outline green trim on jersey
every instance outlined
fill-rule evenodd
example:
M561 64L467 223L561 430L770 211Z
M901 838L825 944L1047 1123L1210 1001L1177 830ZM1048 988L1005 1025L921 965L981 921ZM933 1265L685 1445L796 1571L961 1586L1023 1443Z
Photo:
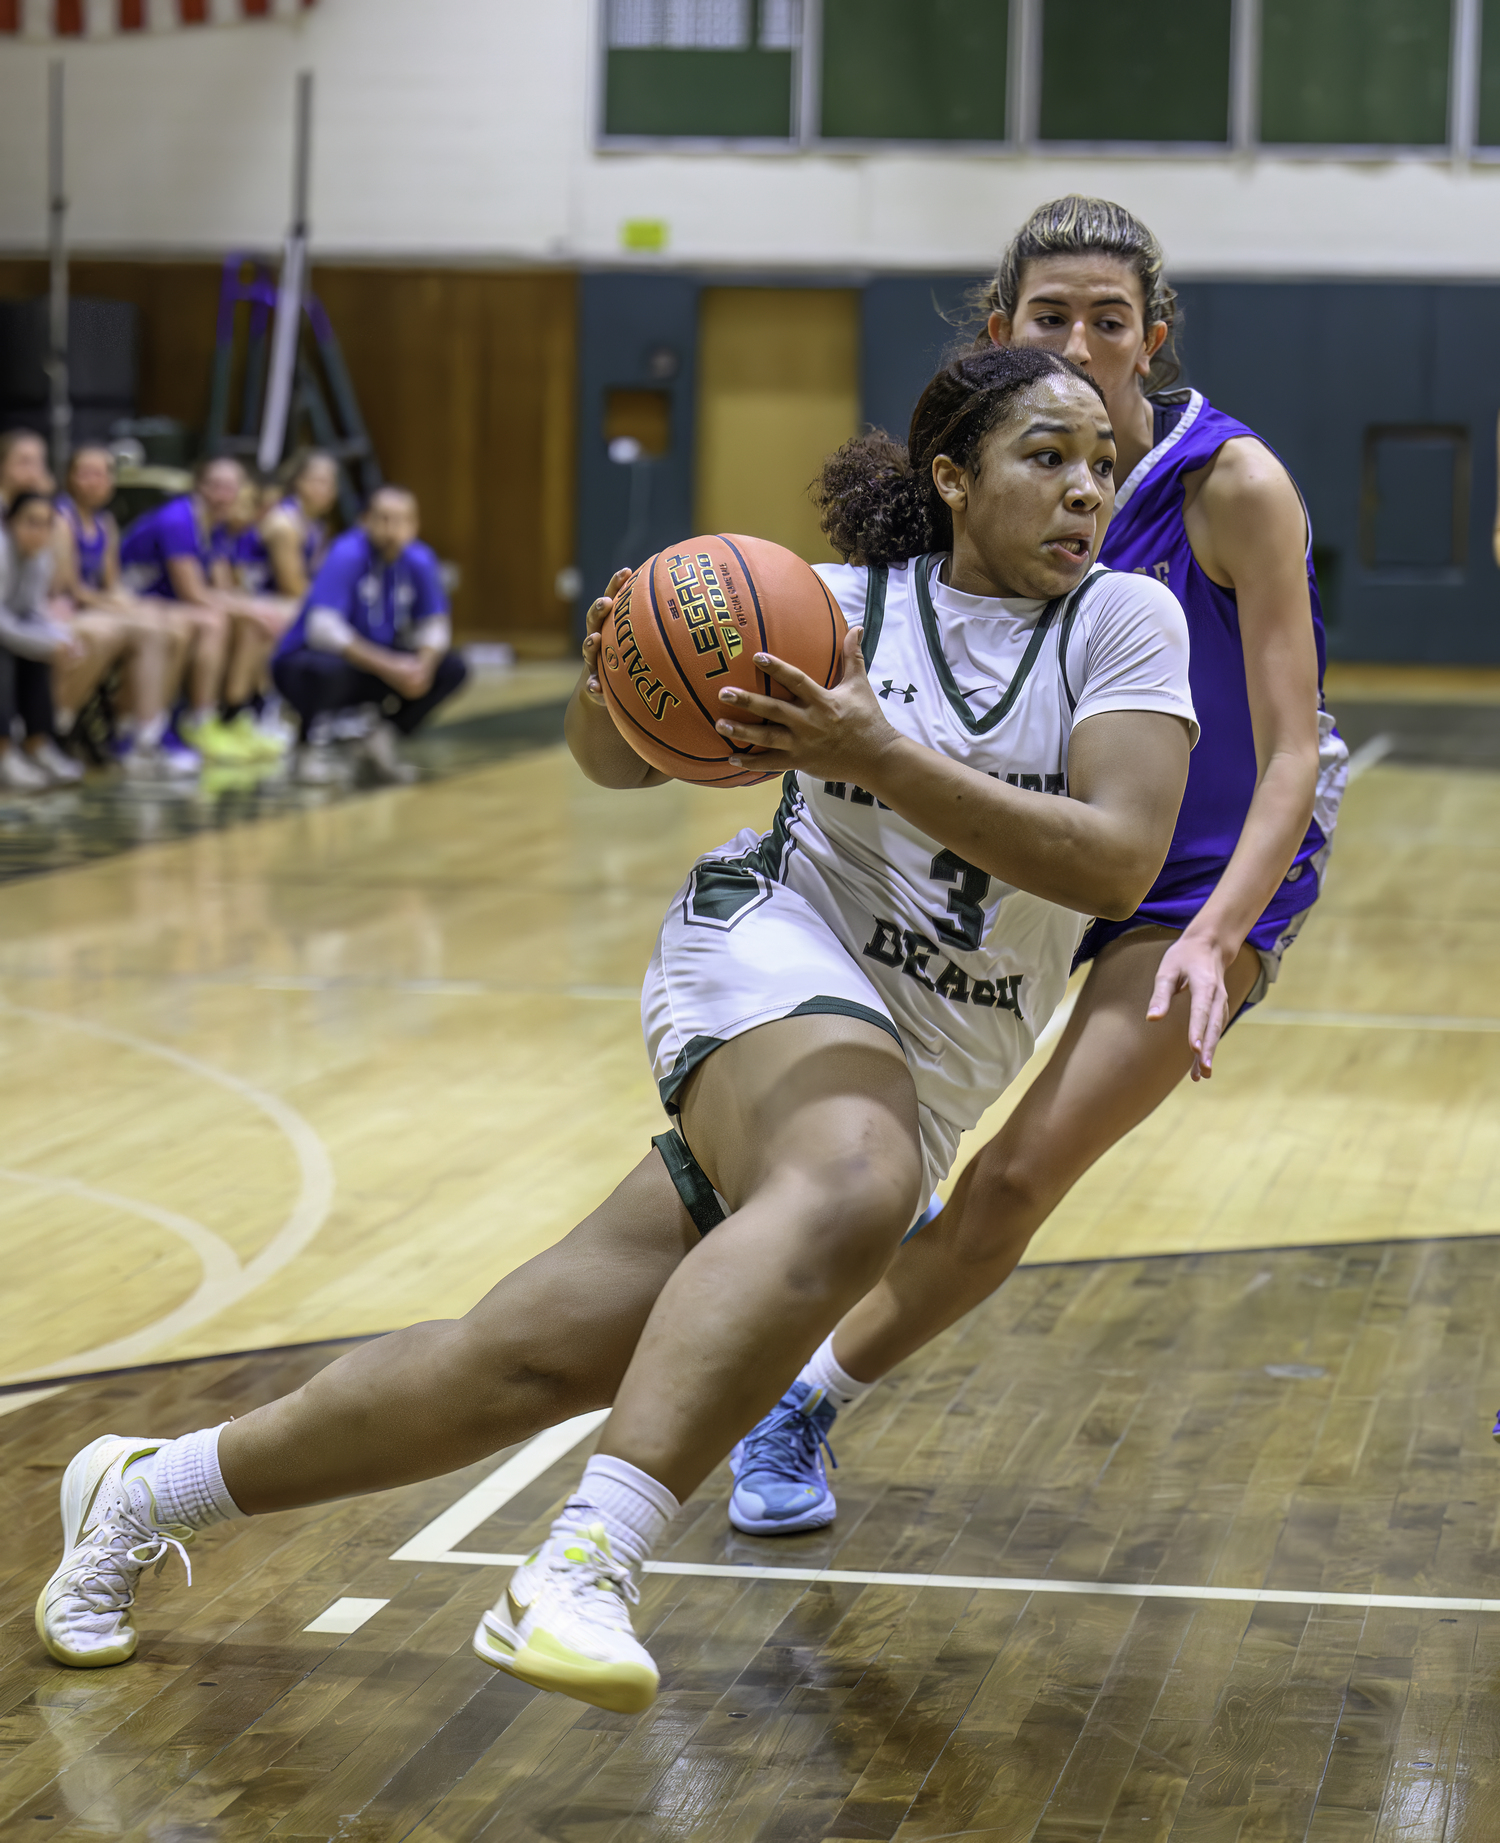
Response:
M1071 715L1076 713L1078 701L1068 676L1067 663L1067 652L1076 618L1089 591L1108 570L1096 564L1069 600L1059 633L1058 654L1062 682Z
M699 1035L693 1037L680 1049L671 1069L658 1083L659 1096L668 1114L678 1113L677 1098L688 1079L705 1060L733 1038ZM905 1053L900 1033L889 1017L869 1007L833 995L815 995L783 1013L780 1018L766 1018L766 1022L782 1021L786 1018L820 1015L834 1015L852 1018L872 1025L889 1035Z
M995 728L1011 711L1034 667L1057 612L1071 598L1059 598L1047 604L1041 612L1017 671L998 704L977 719L961 694L942 648L940 630L930 591L931 568L936 552L913 559L909 566L914 574L917 604L924 634L936 674L953 709L971 734L985 734ZM1076 598L1082 588L1100 572L1092 571L1071 595Z
M905 1051L899 1031L890 1019L882 1013L851 1000L833 996L821 995L804 1001L785 1015L789 1018L822 1015L836 1015L869 1023L885 1032Z
M867 589L863 621L861 649L867 672L871 670L883 623L888 586L889 572L886 565L870 566L867 571Z

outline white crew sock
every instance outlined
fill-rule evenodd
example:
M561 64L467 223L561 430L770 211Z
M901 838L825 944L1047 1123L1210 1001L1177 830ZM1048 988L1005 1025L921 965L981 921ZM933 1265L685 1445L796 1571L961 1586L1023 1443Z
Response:
M552 1527L552 1535L561 1538L592 1522L603 1523L615 1556L633 1566L644 1563L681 1505L664 1485L629 1463L613 1456L597 1455L588 1461L578 1491L568 1500Z
M163 712L151 718L140 721L135 728L136 739L139 745L148 749L154 749L159 744L167 726L167 714Z
M220 1521L242 1519L245 1515L225 1488L217 1456L218 1439L226 1422L165 1443L153 1454L132 1462L126 1469L127 1478L144 1477L151 1491L159 1524L181 1524L200 1531Z
M192 710L190 720L193 725L200 726L216 719L219 713L214 705Z
M852 1377L838 1364L833 1351L833 1334L829 1334L801 1371L798 1379L815 1391L821 1391L842 1411L857 1401L874 1386L874 1382L861 1382Z

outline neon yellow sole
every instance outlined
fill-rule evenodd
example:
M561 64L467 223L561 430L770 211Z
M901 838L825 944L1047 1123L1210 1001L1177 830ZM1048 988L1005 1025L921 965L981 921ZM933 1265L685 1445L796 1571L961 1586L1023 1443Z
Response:
M553 1648L542 1649L529 1641L518 1649L492 1628L485 1618L477 1626L472 1644L476 1654L485 1662L538 1689L558 1693L611 1712L633 1714L649 1708L656 1698L659 1680L654 1670L628 1662L604 1663L570 1652L553 1641Z

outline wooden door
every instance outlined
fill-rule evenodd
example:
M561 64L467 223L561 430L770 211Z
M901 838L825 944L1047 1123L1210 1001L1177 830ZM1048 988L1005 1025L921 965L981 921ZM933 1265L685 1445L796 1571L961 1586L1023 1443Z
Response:
M854 289L706 288L700 297L695 519L698 530L738 531L779 542L813 562L834 560L808 491L826 456L860 427L859 362L859 293Z

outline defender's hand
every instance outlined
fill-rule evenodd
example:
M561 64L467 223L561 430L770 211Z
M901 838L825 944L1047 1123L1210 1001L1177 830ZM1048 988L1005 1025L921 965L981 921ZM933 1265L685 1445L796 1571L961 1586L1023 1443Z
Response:
M613 611L614 601L634 571L622 567L612 575L604 594L590 605L586 617L586 633L582 645L584 675L579 687L580 697L603 711L607 708L599 677L598 664L602 627Z
M1226 960L1221 948L1185 933L1169 946L1160 963L1146 1017L1154 1021L1167 1018L1175 997L1184 990L1189 994L1188 1043L1194 1053L1192 1080L1197 1081L1211 1078L1213 1055L1228 1021L1228 998L1225 981Z
M769 654L756 655L755 664L791 694L791 702L733 689L722 690L719 699L734 712L715 723L718 732L740 748L762 751L752 756L732 758L732 766L746 765L772 773L798 768L827 779L854 779L870 787L877 763L898 737L884 715L866 676L861 646L861 629L849 630L843 646L843 674L838 684L826 689L796 667Z

